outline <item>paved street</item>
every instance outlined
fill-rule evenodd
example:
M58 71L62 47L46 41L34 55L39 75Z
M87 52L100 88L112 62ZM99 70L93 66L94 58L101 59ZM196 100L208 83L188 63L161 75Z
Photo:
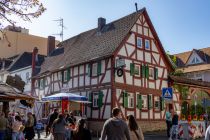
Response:
M145 136L145 140L168 140L168 138L166 137L164 132L153 132L155 133L150 132L149 133L145 133L144 136ZM41 140L50 140L50 137L46 138L45 137L44 132L41 137ZM91 140L97 140L100 138L94 138ZM35 140L39 140L37 138L37 136L36 134ZM203 140L203 138L199 138L201 139L195 139L198 140Z

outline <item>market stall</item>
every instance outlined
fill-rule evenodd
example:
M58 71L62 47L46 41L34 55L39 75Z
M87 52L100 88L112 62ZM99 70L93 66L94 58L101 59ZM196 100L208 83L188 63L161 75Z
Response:
M15 101L17 101L24 104L25 105L31 106L32 108L34 101L37 99L34 97L24 93L18 89L12 86L5 83L0 83L0 102L3 104L0 106L2 111L7 115L8 112L11 111L9 106L10 106L11 103L15 103ZM14 110L12 111L16 111L18 110Z
M68 93L59 93L57 94L56 94L50 96L44 97L43 96L42 101L53 102L61 102L61 106L62 112L63 114L64 110L73 111L81 112L80 116L84 115L84 105L91 102L88 101L88 98L84 96L76 95L78 94Z

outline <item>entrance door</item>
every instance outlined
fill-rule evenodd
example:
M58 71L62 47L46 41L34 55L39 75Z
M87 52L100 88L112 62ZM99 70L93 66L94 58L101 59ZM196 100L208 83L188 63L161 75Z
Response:
M172 109L173 111L173 106L170 102L168 106L169 108L170 111Z

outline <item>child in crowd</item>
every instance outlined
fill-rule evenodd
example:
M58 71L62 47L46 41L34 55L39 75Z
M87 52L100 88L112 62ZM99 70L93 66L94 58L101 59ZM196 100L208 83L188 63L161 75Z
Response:
M40 119L36 124L36 128L35 126L37 132L38 138L39 140L40 138L40 134L43 129L44 131L44 126L42 122L41 121Z

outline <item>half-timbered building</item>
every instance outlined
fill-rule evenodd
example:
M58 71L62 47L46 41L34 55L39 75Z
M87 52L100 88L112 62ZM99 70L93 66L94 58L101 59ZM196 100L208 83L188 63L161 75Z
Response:
M62 91L67 91L82 95L87 96L92 103L84 107L85 113L89 120L89 127L93 130L99 130L102 128L103 122L111 116L111 109L116 106L121 108L123 115L133 114L140 123L141 126L146 130L160 129L161 127L165 127L164 123L165 113L165 105L161 98L161 89L164 87L168 87L168 75L173 69L149 17L145 8L119 19L108 24L104 18L98 18L98 27L75 36L60 43L58 49L55 49L45 61L41 67L41 73L33 79L34 83L33 94L41 98ZM58 103L50 103L41 107L37 107L37 111L42 110L42 116L47 115L52 109L61 105ZM178 100L178 95L174 94L174 100ZM70 108L75 105L70 104ZM172 104L168 106L172 107Z

